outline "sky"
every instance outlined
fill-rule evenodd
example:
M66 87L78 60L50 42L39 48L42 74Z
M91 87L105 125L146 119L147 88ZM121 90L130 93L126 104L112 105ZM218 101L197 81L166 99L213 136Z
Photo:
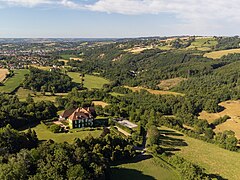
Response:
M239 35L240 19L240 12L239 14L240 5L239 0L147 0L0 0L0 38L68 38L119 38L130 37L163 36L188 35L217 36L230 36Z

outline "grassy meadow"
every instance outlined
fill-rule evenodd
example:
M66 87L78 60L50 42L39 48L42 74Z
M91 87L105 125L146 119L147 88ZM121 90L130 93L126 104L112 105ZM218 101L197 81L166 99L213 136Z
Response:
M64 142L73 143L75 138L78 138L83 139L89 135L90 134L94 137L99 137L102 132L102 130L87 131L83 131L75 132L77 131L65 133L54 133L49 130L42 124L38 124L38 125L32 128L32 130L35 130L38 138L40 140L47 140L51 139L55 141L56 142L60 143Z
M208 143L203 141L188 137L177 131L165 127L161 127L160 132L165 134L164 138L166 139L169 138L167 144L171 144L170 141L176 145L176 141L184 142L187 143L187 146L173 146L179 150L175 151L174 152L174 153L198 165L203 168L205 168L207 173L217 174L223 176L221 177L233 180L238 180L240 176L240 170L239 172L240 163L239 158L240 160L240 153L238 152L233 152L221 148L216 145Z
M133 87L125 86L123 87L128 88L134 92L142 90L147 90L149 93L157 95L173 95L178 96L176 95L184 96L184 94L170 91L166 91L156 90L149 89L141 87Z
M211 123L215 120L226 115L230 116L232 118L230 119L229 119L225 122L217 126L216 127L214 130L216 132L222 132L226 130L230 130L234 131L237 138L240 139L240 100L236 101L232 101L230 100L228 101L227 101L219 103L220 106L224 107L224 110L218 113L209 113L205 111L202 112L198 115L201 115L197 118L201 119L205 119L210 123Z
M217 41L213 38L211 37L205 37L207 38L199 37L201 38L196 38L187 49L196 49L202 51L206 51L213 50L211 49L217 45Z
M0 86L0 92L10 93L14 91L15 89L19 87L22 82L23 82L25 75L29 73L29 70L25 69L20 69L22 70L14 70L14 76L9 78L5 81L3 86Z
M92 89L97 88L95 89L100 89L102 88L104 84L108 84L109 82L109 81L101 77L90 75L85 75L84 80L84 87L89 88L87 89ZM79 78L80 73L74 72L68 72L68 74L73 80L73 82L80 83L81 83L81 81L80 76Z
M240 49L231 49L227 50L215 51L208 53L207 53L203 56L214 59L218 59L225 55L237 53L240 53Z
M111 179L118 180L123 180L121 179L128 180L135 180L133 179L142 180L155 180L153 179L162 180L179 180L181 179L179 175L176 171L172 169L160 159L145 155L147 157L145 158L140 159L137 157L131 161L127 162L124 162L120 165L112 166L111 169L112 173L111 175Z

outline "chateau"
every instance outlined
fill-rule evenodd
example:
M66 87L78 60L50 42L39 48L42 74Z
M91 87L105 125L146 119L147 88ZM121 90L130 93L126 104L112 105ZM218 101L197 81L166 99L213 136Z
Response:
M68 121L70 129L79 128L88 127L92 127L94 126L94 122L96 117L96 113L94 108L92 107L88 107L86 108L81 108L66 110L60 115L59 120L64 120Z

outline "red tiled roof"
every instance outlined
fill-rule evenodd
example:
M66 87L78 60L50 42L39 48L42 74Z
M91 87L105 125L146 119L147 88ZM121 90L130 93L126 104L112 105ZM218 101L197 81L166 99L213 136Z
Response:
M95 116L93 115L92 114L92 113L85 108L78 108L67 118L70 118L68 119L72 121L77 120L82 118L86 119L87 118L91 118ZM95 110L94 111L95 113Z

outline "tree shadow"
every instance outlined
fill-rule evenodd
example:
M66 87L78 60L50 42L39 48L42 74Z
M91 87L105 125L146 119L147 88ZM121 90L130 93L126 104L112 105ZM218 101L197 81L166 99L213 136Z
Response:
M147 154L141 154L137 156L128 160L118 161L111 164L111 165L115 166L123 164L135 163L140 162L151 158L154 156Z
M113 180L135 180L133 179L142 180L157 180L154 177L147 175L144 174L140 171L134 169L130 169L114 167L112 168L111 169L111 174L110 179Z
M208 176L212 179L222 180L226 180L228 179L224 178L217 174L208 174Z
M19 128L17 128L18 131L22 131L26 130L30 128L33 128L40 124L40 122L38 121L34 122L33 122L23 126Z
M188 144L182 139L171 137L164 135L165 136L161 135L160 138L160 145L167 146L172 146L170 147L175 146L187 146Z
M178 136L183 136L183 134L178 133L172 130L159 130L160 134L164 135L167 136L165 135Z

